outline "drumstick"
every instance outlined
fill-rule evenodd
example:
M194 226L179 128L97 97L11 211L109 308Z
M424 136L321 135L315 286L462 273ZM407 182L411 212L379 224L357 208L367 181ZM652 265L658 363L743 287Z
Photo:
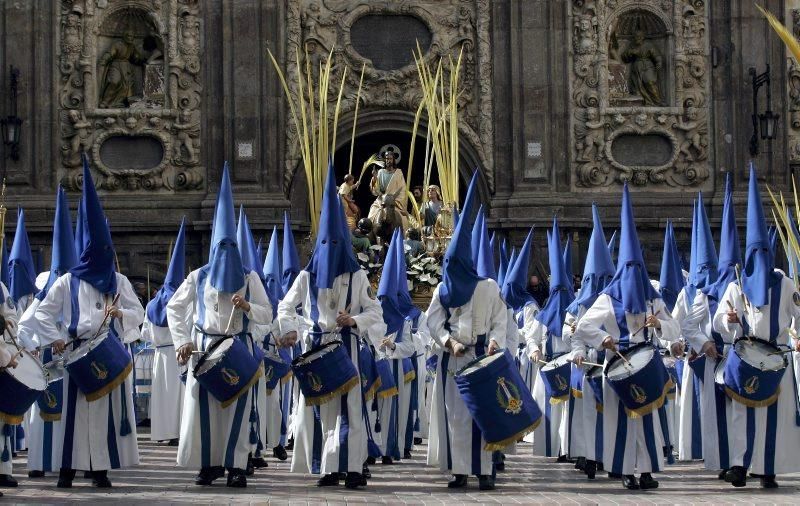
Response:
M92 337L91 340L93 340L99 336L106 324L111 314L107 312L104 317L102 321L100 326L96 332ZM112 306L115 306L119 300L120 294L116 294L112 301Z
M626 357L620 353L618 349L615 348L614 351L619 357L623 360L627 367L632 367L630 363Z
M735 308L733 306L730 301L726 300L726 302L731 312L735 312ZM745 336L748 340L752 342L752 337L750 336ZM738 322L744 331L744 327L741 321Z
M232 324L233 318L237 308L236 306L233 306L231 313L224 332L223 331L223 335L228 335Z
M788 353L790 353L795 350L791 349L788 349L786 350L781 350L770 352L769 351L768 355L780 355Z
M634 332L630 334L632 336L642 331L649 326L646 323L643 325ZM658 316L659 313L660 315L660 310L652 314L652 316Z
M581 365L587 365L593 367L603 367L603 365L601 364L587 361L583 361Z

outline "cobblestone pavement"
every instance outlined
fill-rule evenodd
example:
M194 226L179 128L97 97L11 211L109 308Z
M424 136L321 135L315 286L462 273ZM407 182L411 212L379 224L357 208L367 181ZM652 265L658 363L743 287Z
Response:
M55 487L56 476L30 480L25 469L25 455L22 451L14 461L14 472L20 483L19 489L4 489L5 495L0 502L29 503L73 502L90 500L96 503L128 504L149 502L153 504L178 503L194 503L321 504L453 504L474 503L505 504L681 504L702 503L725 504L797 504L799 500L800 474L779 477L780 489L773 491L760 490L758 480L752 479L746 488L734 489L697 463L679 463L658 476L661 485L658 490L633 494L623 490L619 481L607 479L603 473L598 473L598 479L590 482L570 464L556 463L551 459L530 456L530 445L521 445L517 455L507 457L507 472L499 474L497 491L478 492L476 479L470 478L469 488L453 492L446 488L446 476L424 465L425 447L414 451L413 459L390 466L372 465L373 478L366 488L353 491L343 488L317 488L313 476L289 474L289 461L283 462L268 458L269 467L248 478L248 489L227 489L222 478L214 487L198 487L192 484L196 471L175 467L175 448L152 442L140 433L141 465L136 468L110 472L114 487L110 492L93 489L87 479L76 478L73 489L61 490Z

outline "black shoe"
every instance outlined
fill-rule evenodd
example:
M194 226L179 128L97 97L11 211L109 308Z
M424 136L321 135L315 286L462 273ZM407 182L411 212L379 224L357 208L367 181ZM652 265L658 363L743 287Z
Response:
M225 472L221 466L216 466L214 467L204 468L200 471L195 480L195 485L208 486L213 485L213 481L224 476Z
M504 461L501 460L501 461L495 463L495 470L499 472L501 472L505 471L505 465Z
M479 475L479 490L484 491L491 490L495 490L495 482L494 478L490 475Z
M93 479L93 475L92 471L84 471L83 474L83 478L86 479L90 480Z
M726 472L727 474L728 469L723 469L719 472L718 477L718 479L721 480L725 480Z
M639 484L640 488L644 490L649 489L655 489L659 487L659 482L652 477L651 473L642 473L639 480Z
M421 445L423 441L423 438L419 437L414 437L413 439L413 443L416 445Z
M383 456L381 461L382 465L391 465L394 463L392 458L387 456Z
M263 457L255 457L251 459L252 466L257 469L264 468L268 467L268 463L266 461Z
M12 477L14 476L8 475L0 475L0 487L5 488L17 488L18 484L17 480Z
M769 489L774 489L779 487L778 483L776 482L775 475L765 475L761 477L761 484L762 488Z
M576 460L574 468L577 470L583 471L585 468L586 462L586 458L584 457L578 457Z
M288 450L293 450L294 444L294 438L290 438L285 446L285 449Z
M604 467L602 462L597 462L597 471L605 471Z
M29 471L28 473L28 477L31 478L41 478L45 476L45 474L43 471L35 470L33 471Z
M283 445L279 445L273 448L273 456L277 459L281 461L285 461L288 457L286 449Z
M92 486L96 488L111 488L112 484L107 475L107 471L93 471Z
M71 488L73 480L75 476L75 470L71 469L60 469L59 474L59 478L57 484L57 488Z
M726 473L724 478L726 482L731 483L735 487L742 487L746 486L746 472L743 466L732 466Z
M348 472L345 479L345 487L349 489L354 489L360 486L366 486L367 484L366 478L360 473L354 472Z
M173 438L168 441L167 445L170 446L174 447L179 445L179 439L177 438Z
M608 472L608 478L611 479L621 479L622 477L622 475L618 473L610 472Z
M367 465L375 465L376 463L376 458L371 456L368 456L366 461Z
M631 490L638 490L640 487L639 483L635 475L624 475L622 478L622 483L625 488Z
M229 468L228 471L226 486L233 488L246 488L247 486L246 471L238 468Z
M339 486L339 473L333 473L325 475L317 481L317 486L321 487L332 486Z
M369 479L373 477L372 476L371 473L367 464L364 464L362 468L362 475L365 479Z
M454 475L453 479L447 483L448 488L464 488L467 484L467 475L457 474L459 475Z
M403 455L403 459L412 459L412 454L410 449L405 449Z
M255 467L253 463L253 459L252 457L248 457L247 463L244 472L246 476L251 476L253 475L255 471ZM230 477L230 471L229 473L229 479Z
M567 455L559 455L556 461L558 463L566 463L571 462Z
M594 461L586 460L584 468L584 472L586 473L588 479L595 479L597 468L597 463Z

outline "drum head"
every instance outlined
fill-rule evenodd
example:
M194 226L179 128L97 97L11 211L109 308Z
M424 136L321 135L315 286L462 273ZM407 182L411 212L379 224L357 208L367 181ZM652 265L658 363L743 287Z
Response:
M719 385L724 385L724 374L725 366L728 356L726 352L717 364L715 370L715 383Z
M545 372L551 370L561 367L570 361L569 358L570 358L569 354L564 354L552 360L546 364L541 367L541 371Z
M78 348L73 351L69 353L67 364L71 364L79 360L85 356L96 347L105 339L109 336L107 334L96 337L98 338L90 339L81 344Z
M44 391L47 385L44 370L39 360L28 352L23 350L21 355L16 358L18 365L14 368L8 368L4 370L27 387L39 391ZM9 351L15 354L14 348L10 348Z
M198 369L195 374L199 375L203 374L212 368L223 358L235 341L231 338L227 338L215 346L202 357L203 363Z
M778 371L786 367L786 362L783 354L774 354L777 348L761 341L752 341L745 339L740 339L735 345L736 352L743 361L752 366L764 371Z
M637 372L646 366L652 359L655 352L654 348L648 346L637 349L630 353L625 355L628 363L620 359L609 365L608 370L607 377L612 380L621 379L626 378Z
M585 375L587 379L592 379L601 377L603 373L603 367L601 366L592 366L586 371Z
M63 359L59 358L51 361L44 365L44 370L45 368L47 382L50 383L63 379L64 370L64 366Z
M466 366L462 371L458 374L462 376L468 375L477 371L487 366L495 361L502 359L504 353L496 353L490 356L487 355L476 360L470 365Z
M307 352L297 359L297 365L307 364L317 360L326 355L334 351L337 347L341 345L341 341L333 341L324 345L320 348Z

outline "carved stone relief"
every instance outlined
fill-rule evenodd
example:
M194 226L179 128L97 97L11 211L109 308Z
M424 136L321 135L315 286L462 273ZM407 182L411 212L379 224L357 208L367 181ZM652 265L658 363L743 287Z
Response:
M81 185L81 157L85 152L92 167L99 172L98 186L111 191L195 190L202 187L205 173L200 155L200 110L202 85L200 81L201 33L198 0L62 0L59 15L59 118L61 138L62 185L77 191ZM138 160L133 157L128 164L117 162L127 153L137 153L137 148L150 150Z
M603 187L628 181L636 185L658 187L690 187L702 185L709 177L709 146L708 123L709 69L706 0L663 0L646 2L634 0L571 0L570 11L572 31L570 92L573 184L578 187Z
M800 167L800 68L791 55L787 55L787 60L788 90L789 100L787 105L788 109L787 120L787 136L789 156L789 161L793 172ZM790 18L792 21L792 27L795 37L800 37L800 9L792 9L790 13Z
M333 48L332 90L337 92L344 68L348 67L341 107L341 118L354 110L362 64L366 64L359 113L384 109L407 111L416 112L422 95L413 58L401 68L387 69L357 53L349 30L363 16L385 16L390 21L393 17L410 16L422 22L431 33L431 42L426 52L423 47L425 61L434 67L440 59L456 58L463 46L461 87L464 92L458 102L462 112L458 124L463 140L470 143L478 153L490 190L494 189L492 76L490 38L490 0L426 0L387 2L375 2L371 0L289 0L287 12L286 78L292 93L296 93L297 73L295 54L299 51L303 67L306 51L312 69L317 69ZM285 191L289 189L300 160L294 125L288 122L285 141L287 156L284 177ZM349 131L349 127L338 131L340 136ZM392 22L387 22L386 29L392 30Z

